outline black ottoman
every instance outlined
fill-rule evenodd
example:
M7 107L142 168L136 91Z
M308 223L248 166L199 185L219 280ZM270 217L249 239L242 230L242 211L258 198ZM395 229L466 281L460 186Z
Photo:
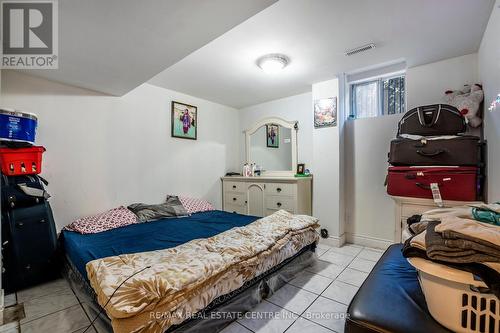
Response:
M402 244L394 244L387 249L365 281L351 302L348 309L349 316L345 325L345 332L351 333L366 332L399 332L404 333L419 332L451 332L434 320L428 311L424 297L419 284L416 271L401 254Z

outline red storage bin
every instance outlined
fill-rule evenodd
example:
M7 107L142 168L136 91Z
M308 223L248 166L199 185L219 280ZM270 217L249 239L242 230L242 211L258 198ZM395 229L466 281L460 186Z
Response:
M432 192L430 188L430 183L437 183L443 200L464 201L474 201L478 199L479 189L478 174L479 169L476 167L389 167L387 183L387 190L389 195L405 197L424 198L433 199Z
M0 160L1 170L4 175L11 176L21 175L38 174L42 172L42 155L45 151L45 148L40 146L34 146L27 148L0 148Z

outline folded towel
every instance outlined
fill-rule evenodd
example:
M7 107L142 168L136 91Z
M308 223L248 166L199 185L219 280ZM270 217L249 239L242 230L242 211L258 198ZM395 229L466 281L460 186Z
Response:
M451 267L460 270L469 272L480 278L497 297L500 298L500 264L492 263L450 263L432 259L427 256L426 251L415 247L411 245L414 241L415 236L405 241L402 251L403 256L407 258L418 257Z
M421 222L414 223L409 226L410 230L416 235L416 234L420 234L421 232L425 231L428 222L423 221Z
M496 203L490 204L480 203L482 204L472 204L471 207L474 207L482 210L486 210L498 213L500 214L500 203Z
M426 232L425 230L420 233L416 235L410 239L410 244L411 246L421 250L426 251L425 238Z
M500 226L493 225L476 221L471 219L467 219L448 216L441 219L441 223L436 226L436 232L443 233L443 237L448 238L455 238L456 234L460 238L466 239L477 242L496 249L500 251Z
M446 262L459 263L471 263L494 262L500 262L500 257L494 255L494 253L486 252L482 252L477 249L471 249L455 247L451 247L445 243L445 239L436 230L440 224L439 222L433 221L428 223L425 236L425 243L427 256L432 259Z
M441 220L445 217L456 217L460 218L477 220L478 221L495 225L500 225L500 203L492 204L482 204L476 204L469 206L465 206L450 208L442 208L431 210L426 212L420 217L420 221L424 222Z
M435 221L439 221L445 217L454 216L464 218L468 218L473 219L472 212L472 208L467 206L460 206L462 207L446 208L440 208L431 210L424 213L421 217L420 221L424 222Z

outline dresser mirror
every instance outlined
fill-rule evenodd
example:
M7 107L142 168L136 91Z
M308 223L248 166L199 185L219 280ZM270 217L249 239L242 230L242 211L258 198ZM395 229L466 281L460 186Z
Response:
M246 141L246 157L247 163L254 163L262 168L262 175L267 176L291 176L296 173L297 161L297 121L287 121L280 118L267 118L260 121L251 128L245 131Z

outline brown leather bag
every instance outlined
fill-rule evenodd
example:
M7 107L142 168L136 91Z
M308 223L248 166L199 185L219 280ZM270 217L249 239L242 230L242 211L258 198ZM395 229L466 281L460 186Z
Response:
M447 166L480 166L483 160L482 155L482 151L485 144L479 137L473 136L459 136L452 138L448 138L428 139L424 138L416 140L405 138L398 138L391 141L389 157L389 163L395 166L403 166L407 165L422 166L438 165Z

